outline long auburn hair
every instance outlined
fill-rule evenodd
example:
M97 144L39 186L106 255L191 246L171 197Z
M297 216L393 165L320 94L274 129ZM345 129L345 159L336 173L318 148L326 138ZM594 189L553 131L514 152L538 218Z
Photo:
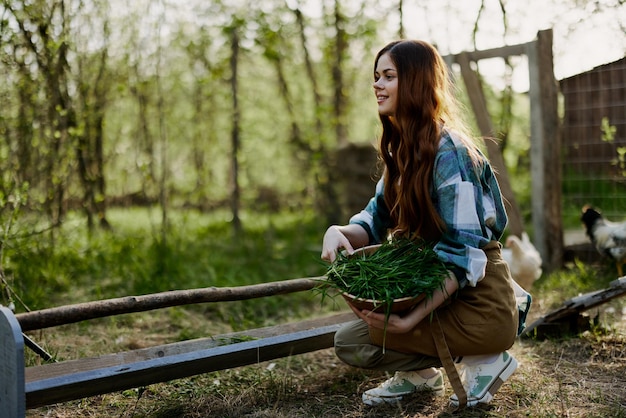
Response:
M396 111L394 116L379 114L383 129L379 144L379 155L384 163L384 198L390 212L393 228L391 232L394 236L419 237L428 241L438 240L446 229L445 224L439 215L431 198L433 169L443 127L452 128L463 133L460 137L466 146L475 165L480 161L480 154L459 117L457 101L454 97L446 64L434 47L423 41L402 40L389 43L377 54L374 65L375 70L381 56L387 53L397 69L398 81Z

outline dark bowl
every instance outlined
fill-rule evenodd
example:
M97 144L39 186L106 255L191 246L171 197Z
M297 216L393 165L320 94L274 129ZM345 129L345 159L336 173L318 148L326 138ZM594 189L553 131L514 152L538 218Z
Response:
M366 310L385 313L387 312L387 304L385 301L369 299L358 298L346 292L342 292L341 294L346 301L348 303L360 310ZM402 313L410 310L421 301L425 298L424 293L416 296L399 298L392 301L390 313Z

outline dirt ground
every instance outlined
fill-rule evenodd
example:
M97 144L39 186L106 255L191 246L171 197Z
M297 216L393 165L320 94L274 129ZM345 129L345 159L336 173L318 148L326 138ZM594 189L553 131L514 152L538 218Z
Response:
M445 396L439 398L429 394L420 394L408 397L398 404L367 407L361 401L361 393L386 379L385 373L355 369L341 363L330 349L216 373L211 373L137 389L94 397L27 411L27 417L224 417L276 418L307 417L342 418L365 417L578 417L626 417L626 334L621 311L610 305L603 308L602 315L612 326L596 328L576 336L540 340L524 338L519 340L510 351L518 359L520 366L514 375L505 383L489 405L459 410L449 406L448 397L453 393L448 381Z

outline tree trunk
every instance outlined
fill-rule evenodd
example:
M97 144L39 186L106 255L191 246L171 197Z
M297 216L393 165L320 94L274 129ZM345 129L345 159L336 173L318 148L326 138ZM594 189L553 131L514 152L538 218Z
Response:
M404 15L403 0L398 0L398 4L397 8L399 17L398 34L398 38L400 39L404 39L405 37L405 32L403 22Z
M138 122L136 137L139 139L136 141L138 158L136 165L139 169L141 173L141 186L143 195L152 199L154 195L153 192L154 180L156 176L154 165L156 159L154 141L150 126L148 113L151 103L149 95L147 91L147 82L144 80L137 62L132 66L135 78L134 83L130 87L130 91L137 101L138 111L137 110ZM145 167L139 164L139 160L144 160L142 154L145 154Z
M208 89L206 81L212 76L214 69L206 54L210 44L205 37L200 37L197 41L187 47L187 51L193 64L200 63L204 71L200 74L194 73L192 131L192 146L193 162L196 178L193 194L198 200L200 209L208 205L207 189L211 181L211 173L206 164L207 153L205 149L210 149L216 141L214 129L206 129L207 125L214 123L214 113L205 109L215 109L215 94Z
M162 71L161 64L163 52L161 28L164 23L165 18L164 14L160 14L156 36L157 42L157 53L156 71L157 109L159 136L159 161L160 165L159 188L159 201L161 209L161 237L160 248L166 250L169 227L169 214L168 179L169 175L168 170L168 156L169 149L166 120L165 103L161 73ZM165 263L167 258L162 256L158 263ZM166 9L165 4L162 4L164 12ZM166 265L162 271L167 271Z
M343 65L348 47L347 36L345 29L346 21L345 16L341 13L340 0L335 0L334 16L335 32L335 43L334 58L331 71L334 89L333 104L336 142L338 146L342 146L346 145L348 140L347 135L346 117L347 109L347 99L345 93L346 89L344 77Z
M231 152L231 191L230 196L231 204L233 232L235 236L239 236L242 228L239 214L240 198L239 179L238 156L240 145L240 111L238 99L238 76L239 42L238 25L234 21L231 30L231 56L230 60L231 76L232 110Z
M294 12L299 27L300 43L304 57L306 73L311 83L315 109L314 108L315 122L314 121L316 137L321 138L323 134L322 109L323 109L322 98L319 88L312 61L307 44L307 40L305 32L305 26L303 14L299 9L295 9Z
M93 140L94 150L94 178L96 198L94 204L100 227L104 229L110 229L111 227L106 217L106 187L105 168L104 145L104 125L106 108L108 104L108 92L110 84L106 78L107 70L108 49L104 47L101 52L99 68L94 90L95 96L95 109L94 136ZM105 22L104 34L109 34L108 22Z
M103 145L104 125L104 115L106 111L108 88L106 77L106 69L108 50L104 47L99 58L96 78L92 81L88 79L89 75L85 68L86 63L79 59L79 78L77 82L80 87L78 91L81 98L82 112L81 116L85 126L83 131L77 136L76 153L78 164L78 172L83 188L83 199L82 206L87 217L87 224L90 231L97 225L107 230L111 227L106 218L106 207Z

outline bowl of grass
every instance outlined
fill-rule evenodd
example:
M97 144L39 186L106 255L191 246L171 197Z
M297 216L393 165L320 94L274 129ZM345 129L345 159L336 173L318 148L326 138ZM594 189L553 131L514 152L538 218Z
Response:
M425 298L431 296L435 290L441 289L448 274L447 269L437 256L432 246L420 240L397 238L378 245L369 246L358 249L352 254L341 252L327 270L327 284L339 291L345 301L358 309L383 312L387 314L407 312Z

